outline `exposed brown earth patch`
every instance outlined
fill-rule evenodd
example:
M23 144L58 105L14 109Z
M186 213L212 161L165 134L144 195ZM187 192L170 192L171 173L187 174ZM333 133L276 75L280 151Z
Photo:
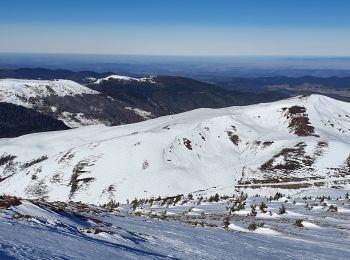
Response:
M21 204L22 204L19 198L13 196L3 195L1 196L0 197L0 209L7 208L8 208L12 206L17 206Z
M293 107L286 108L286 107L281 109L286 112L285 113L285 117L289 120L289 123L288 128L295 134L299 136L312 136L319 137L319 136L315 134L315 130L314 126L311 125L310 121L306 112L306 108L305 107L297 106L291 106Z
M186 138L183 138L183 142L185 146L186 146L188 150L192 150L192 145L190 140Z
M311 167L316 159L305 153L305 149L306 143L301 142L290 148L283 148L280 152L276 154L269 160L262 165L261 164L260 170L264 172L269 171L273 171L277 170L282 171L286 173L301 169L305 167ZM282 163L275 164L277 158L282 158Z

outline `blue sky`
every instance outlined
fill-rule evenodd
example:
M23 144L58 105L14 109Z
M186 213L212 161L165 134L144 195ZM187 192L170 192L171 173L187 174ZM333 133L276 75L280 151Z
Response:
M350 1L346 0L58 0L12 0L0 2L0 52L85 53L109 54L212 55L305 55L350 56Z

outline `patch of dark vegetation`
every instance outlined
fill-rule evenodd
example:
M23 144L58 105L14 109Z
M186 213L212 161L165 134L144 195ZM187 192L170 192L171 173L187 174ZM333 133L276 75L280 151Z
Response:
M186 146L188 150L193 150L192 145L190 140L186 138L183 138L183 142L185 146Z
M73 173L71 177L71 179L69 185L71 187L70 192L69 198L71 199L78 190L83 187L84 184L88 184L96 179L92 177L80 178L79 178L82 174L87 173L89 173L89 171L85 170L85 167L94 165L92 164L90 164L89 160L82 160L78 162L73 169Z
M16 157L17 156L7 154L3 154L0 158L0 166L2 166L10 162L14 162L13 161Z
M324 141L319 141L316 146L314 150L314 155L318 157L323 155L324 154L327 147L328 147L328 143Z
M230 221L229 217L225 216L227 217L224 217L223 222L224 227L227 228L228 228L229 224L230 226L230 222L229 219Z
M324 178L316 175L313 166L318 156L321 156L324 152L329 143L323 142L318 142L311 155L306 154L305 150L306 144L301 142L292 147L283 149L269 160L262 164L259 169L261 172L256 171L256 173L261 174L260 178L245 180L243 173L241 179L235 187L244 187L255 188L268 187L286 189L293 189L308 188L314 186L323 186L327 183ZM335 173L334 177L345 177L350 174L350 168L346 162L339 168L329 168L327 169ZM300 178L297 174L302 171L311 175Z
M82 184L87 184L95 180L96 179L92 177L82 178L78 179L79 175L75 173L72 174L71 179L69 184L71 187L69 199L70 197L71 199Z
M12 218L18 220L28 220L32 219L32 216L27 214L23 214L25 215L18 213L14 215L13 214Z
M190 220L180 220L181 223L182 221L182 223L190 225L194 227L198 226L203 227L208 227L210 228L217 227L217 225L210 223L204 222L206 221ZM163 216L158 219L160 219L165 220L170 217L164 216Z
M255 180L253 181L257 183L255 184L247 184L237 185L234 187L247 188L256 189L260 189L264 187L272 188L287 189L297 189L308 188L314 186L318 186L315 184L319 184L319 186L323 186L325 184L324 182L314 183L283 183L281 180L277 179L271 179L270 178L269 183L264 183L267 181L265 180Z
M22 204L20 198L13 196L5 195L1 195L0 198L0 209L6 209L12 206L17 206L21 204Z
M45 155L44 155L40 157L32 160L23 164L22 167L22 169L24 169L32 166L43 161L47 160L49 158Z
M239 136L235 134L231 131L226 131L227 134L232 143L236 145L237 146L239 144L240 140Z
M94 234L96 235L101 233L105 233L111 235L117 234L116 233L116 232L112 230L107 227L101 226L93 228L81 228L80 231L86 233L90 234ZM103 224L105 223L100 223Z
M116 190L116 188L114 184L112 184L110 185L102 191L102 194L108 194L110 200L112 201L115 196L114 194Z
M286 211L286 210L285 206L282 204L281 208L279 208L278 214L281 215L288 213Z
M319 141L317 144L317 147L323 147L321 148L328 147L328 142L323 141Z
M350 175L350 154L345 160L342 165L338 168L327 168L330 170L334 171L337 175L337 177L345 177ZM336 183L335 181L334 183Z
M90 215L88 216L83 216L82 213L95 214L100 214L102 209L98 207L93 205L89 205L79 202L75 202L71 201L67 202L58 201L52 202L48 202L44 200L40 200L34 199L36 200L30 200L32 203L40 207L44 207L49 209L59 214L64 214L64 215L68 214L75 218L79 218L80 220L87 221L90 219L94 221L95 223L99 223L98 221L94 220L93 219Z
M18 165L19 163L14 161L16 158L16 156L8 154L4 153L6 154L1 155L0 158L0 166L2 166L4 167L2 172L0 174L0 182L1 182L11 177L16 174Z
M219 202L220 198L219 194L216 193L215 195L209 197L208 201L211 202Z
M267 171L272 169L273 167L274 160L273 158L269 160L260 166L260 170L263 171Z
M274 186L275 188L288 189L296 189L294 190L300 189L309 188L315 185L311 183L297 183L291 184L293 183L289 183L287 184L283 184L275 186Z
M53 183L58 183L62 181L62 173L58 172L59 173L56 173L51 177L50 182Z
M283 110L287 110L289 114L299 114L304 113L306 112L306 108L304 107L297 106L293 106L289 108L283 108Z
M247 197L248 199L248 195L241 192L239 196L235 197L233 201L231 206L227 207L227 210L231 213L236 212L234 211L239 211L245 208Z
M203 141L206 141L205 137L200 133L199 134L200 136Z
M319 137L319 136L315 134L315 130L314 126L311 125L310 121L306 112L306 108L305 107L297 106L291 106L293 107L286 108L282 108L283 111L286 111L285 115L289 122L288 128L295 134L299 136L312 136Z
M249 223L248 230L253 231L260 227L263 227L264 225L264 223L256 223L254 222L250 224Z
M52 131L59 130L63 130L70 129L64 123L50 116L43 114L31 109L16 105L8 103L0 103L0 138L7 138L16 137L27 134L39 132Z
M260 170L264 172L270 171L274 171L279 170L285 173L288 173L305 168L305 167L309 167L309 170L312 170L311 166L312 166L316 159L306 154L305 149L306 145L303 141L290 148L286 148L282 149L279 153L275 154L272 158L260 166ZM282 158L283 163L278 163L274 165L277 158Z
M107 209L109 212L113 212L114 211L118 208L120 204L114 200L113 199L111 200L107 203L102 205L102 207Z
M266 213L267 211L267 205L262 201L259 206L259 210L263 213Z
M274 142L272 141L264 141L262 144L264 148L271 146Z
M74 156L74 154L72 152L73 148L69 150L64 154L62 156L59 160L58 163L63 163L63 162L71 160Z
M350 154L345 161L346 166L349 167L350 167Z
M145 170L149 167L149 163L148 160L144 160L142 164L142 169Z
M1 182L13 176L14 174L15 176L15 173L11 173L13 174L10 174L4 177L0 177L0 182Z
M39 199L44 200L48 198L47 193L48 195L48 187L45 182L44 180L40 180L26 187L25 191L28 196L31 197Z
M110 185L107 190L107 191L111 193L115 192L115 186L114 185Z
M254 140L254 145L258 146L261 145L262 142L260 140L256 140L255 142Z
M298 227L304 227L304 226L301 219L296 219L294 225Z
M192 200L194 195L190 194L188 196L186 200L183 194L178 194L180 195L166 197L162 198L159 196L158 198L142 199L138 200L136 199L131 202L132 209L133 208L135 208L139 206L140 205L147 203L151 206L152 206L154 202L158 202L160 206L162 206L166 205L166 207L169 207L171 205L175 206L178 202L179 203L182 199L184 204L186 202L189 200Z
M333 205L330 205L327 210L327 211L332 212L337 212L338 210L337 206Z
M256 205L251 205L251 211L248 215L248 216L255 217L257 216Z
M271 195L269 199L270 201L274 200L278 200L284 197L285 195L279 192L276 192L274 196L272 197Z
M160 204L161 206L166 205L168 208L171 205L175 206L178 202L180 202L183 197L183 195L178 195L174 196L162 198L160 201ZM192 194L191 195L187 198L191 198Z

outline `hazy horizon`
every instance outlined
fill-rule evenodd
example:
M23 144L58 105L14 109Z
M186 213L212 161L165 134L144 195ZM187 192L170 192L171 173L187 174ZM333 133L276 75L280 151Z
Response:
M185 76L204 80L214 78L247 77L270 76L287 76L298 77L302 76L331 77L331 76L346 77L350 77L350 57L289 56L179 56L125 55L59 54L38 54L28 53L24 54L4 53L0 53L0 69L40 68L53 69L66 69L74 71L81 71L86 70L100 72L111 72L123 75L135 76L162 75Z
M13 53L35 53L121 55L197 56L335 56L350 56L350 19L348 19L349 1L341 0L335 2L330 0L319 1L313 0L305 1L297 0L279 1L275 0L263 1L252 0L190 1L179 0L172 2L156 0L143 1L139 0L121 1L110 1L83 0L70 1L66 0L51 2L43 0L21 0L1 3L0 32L3 36L0 45L0 52Z

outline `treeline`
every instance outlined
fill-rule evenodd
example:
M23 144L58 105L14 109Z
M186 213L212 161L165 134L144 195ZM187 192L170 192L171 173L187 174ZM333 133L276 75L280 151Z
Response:
M31 109L26 108L12 104L6 103L0 103L0 138L6 138L15 137L30 133L69 129L64 123L47 115L42 114Z

